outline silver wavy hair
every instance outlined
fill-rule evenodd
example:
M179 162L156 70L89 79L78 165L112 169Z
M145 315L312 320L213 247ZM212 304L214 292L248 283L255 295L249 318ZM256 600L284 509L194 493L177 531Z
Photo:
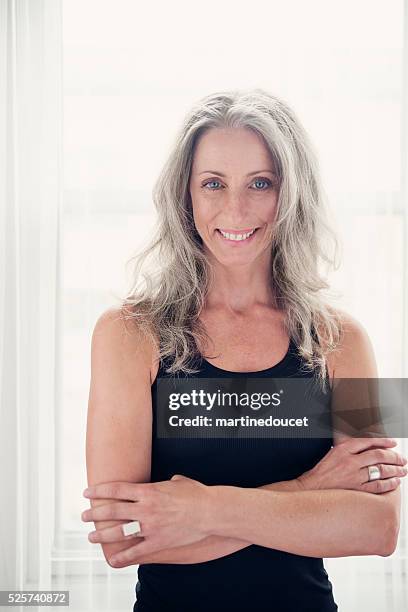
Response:
M307 134L296 115L286 102L259 88L250 90L236 90L213 93L196 102L185 117L166 162L153 189L153 199L157 212L157 222L151 242L126 263L134 261L132 285L122 301L122 311L126 319L132 319L156 346L159 358L168 361L167 373L195 374L198 370L200 355L199 346L206 346L211 340L198 317L206 302L206 295L212 279L213 270L202 249L202 241L194 225L189 184L195 147L200 136L209 129L243 127L253 130L262 137L272 156L279 181L278 209L271 247L271 285L277 308L284 311L287 332L294 341L307 371L313 371L323 385L326 378L326 355L338 346L342 330L340 313L330 304L329 285L318 268L320 264L338 269L339 241L328 220L327 198L321 184L316 154ZM330 243L334 249L331 255Z

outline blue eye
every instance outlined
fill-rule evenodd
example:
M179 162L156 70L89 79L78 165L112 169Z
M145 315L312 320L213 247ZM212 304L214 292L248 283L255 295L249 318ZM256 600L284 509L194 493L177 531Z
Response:
M206 181L208 182L204 183L202 187L206 187L208 185L212 183L216 183L220 184L219 181L213 180L209 181ZM216 189L211 189L210 187L210 190L214 190Z
M268 188L271 184L269 180L267 179L258 179L253 183L256 184L263 183L267 185ZM254 189L258 191L263 191L267 189Z

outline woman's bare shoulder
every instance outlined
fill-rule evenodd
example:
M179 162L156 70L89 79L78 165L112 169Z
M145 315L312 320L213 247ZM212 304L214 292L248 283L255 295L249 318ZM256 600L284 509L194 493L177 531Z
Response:
M122 307L111 307L100 314L95 324L92 335L92 352L106 357L109 355L111 359L119 359L122 363L122 365L129 366L133 372L136 372L135 367L137 366L139 372L151 369L154 346L152 340L142 333L134 318L129 318L129 312Z
M337 308L333 311L340 323L341 327L340 340L334 351L328 355L327 359L329 367L336 378L346 378L351 377L366 378L377 377L377 368L373 346L365 326L354 316L342 309Z

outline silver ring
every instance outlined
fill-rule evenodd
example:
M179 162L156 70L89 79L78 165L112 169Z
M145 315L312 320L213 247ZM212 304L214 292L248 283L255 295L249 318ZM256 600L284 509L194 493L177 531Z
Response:
M142 531L141 530L140 522L137 520L130 522L122 525L122 529L123 533L124 536L138 534Z
M371 465L373 466L368 466L368 480L370 481L374 480L382 478L381 477L380 470L378 466L376 465Z

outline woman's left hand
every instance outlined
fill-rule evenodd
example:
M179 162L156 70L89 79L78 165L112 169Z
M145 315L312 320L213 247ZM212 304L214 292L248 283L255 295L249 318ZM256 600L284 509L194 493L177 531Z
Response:
M150 483L109 482L90 486L85 497L92 499L98 498L124 500L120 503L107 504L88 509L82 513L82 521L101 521L110 520L139 521L141 530L137 535L145 540L139 541L134 546L116 554L110 560L112 565L121 567L138 563L138 557L158 550L185 545L198 541L210 535L208 530L210 509L210 487L196 480L176 474L170 480ZM130 537L124 535L121 525L93 531L88 537L91 542L100 543L122 541L127 542Z

